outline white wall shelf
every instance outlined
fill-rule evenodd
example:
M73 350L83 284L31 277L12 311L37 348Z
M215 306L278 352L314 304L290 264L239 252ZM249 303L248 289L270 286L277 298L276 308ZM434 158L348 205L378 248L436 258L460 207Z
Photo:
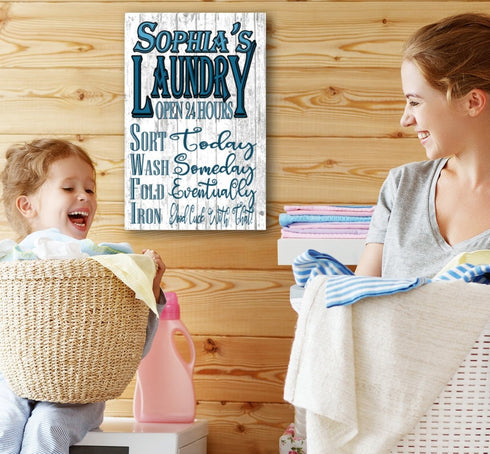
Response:
M346 265L356 265L360 259L365 243L365 239L290 239L282 238L278 240L277 250L278 252L278 265L291 265L296 257L308 249L312 249L329 254L341 262Z

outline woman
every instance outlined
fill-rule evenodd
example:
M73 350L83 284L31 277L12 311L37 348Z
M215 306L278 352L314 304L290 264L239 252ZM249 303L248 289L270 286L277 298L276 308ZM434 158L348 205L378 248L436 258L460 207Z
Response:
M407 103L401 121L403 127L413 127L421 143L425 147L428 161L408 164L392 170L382 187L367 239L365 249L355 274L399 278L434 275L453 257L463 252L490 248L490 16L482 14L461 14L421 28L406 42L401 70L402 84Z

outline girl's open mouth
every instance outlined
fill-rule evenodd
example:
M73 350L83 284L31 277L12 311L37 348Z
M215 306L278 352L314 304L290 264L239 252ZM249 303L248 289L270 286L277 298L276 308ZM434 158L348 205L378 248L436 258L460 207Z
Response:
M68 213L68 216L70 221L75 227L80 228L85 228L86 226L86 221L88 217L88 212L78 211L73 211L75 212Z

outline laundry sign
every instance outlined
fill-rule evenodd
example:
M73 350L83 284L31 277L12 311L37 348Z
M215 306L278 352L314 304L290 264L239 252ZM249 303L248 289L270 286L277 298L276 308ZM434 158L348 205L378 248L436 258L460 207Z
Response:
M266 226L266 76L265 72L266 18L264 13L127 13L125 19L125 228L129 230L264 230Z

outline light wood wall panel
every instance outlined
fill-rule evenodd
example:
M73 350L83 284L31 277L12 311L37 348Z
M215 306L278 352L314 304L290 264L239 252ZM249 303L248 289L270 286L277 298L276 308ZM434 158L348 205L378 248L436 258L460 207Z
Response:
M265 270L215 270L211 269L191 270L178 270L170 269L165 279L166 288L177 292L182 303L182 316L192 333L210 335L217 333L223 335L288 337L294 327L296 318L288 302L288 291L294 283L290 270L279 270L272 272Z
M328 69L320 68L308 70L308 84L304 84L304 70L298 67L278 68L267 85L267 129L269 136L332 137L398 137L407 134L400 129L399 118L404 101L400 92L399 69ZM30 134L61 134L83 135L104 134L119 135L123 130L124 77L120 69L94 69L58 68L47 67L42 69L43 78L36 77L37 72L18 68L0 68L0 93L4 110L9 113L0 129L11 134L22 134L26 124L31 124Z
M424 159L424 152L411 131L403 129L398 122L404 105L399 76L400 51L407 36L424 23L461 11L490 11L490 2L328 1L158 1L73 0L0 2L0 165L6 148L13 143L47 135L68 138L87 148L97 165L99 212L90 235L95 241L129 241L137 252L147 246L162 252L168 268L164 281L166 290L177 292L181 301L183 318L192 335L197 352L195 379L198 416L210 421L209 454L275 454L278 450L278 438L293 418L293 410L281 397L296 317L288 302L289 288L294 282L290 268L277 266L276 243L281 234L277 219L285 204L328 203L375 203L380 186L389 169L405 162ZM267 13L267 231L256 232L128 232L123 229L123 193L124 13L132 11L263 11ZM107 415L131 416L134 379L120 398L108 403ZM14 237L0 210L0 238Z
M193 339L196 352L196 360L194 381L196 393L200 396L202 401L255 402L283 403L283 389L284 371L289 361L290 345L290 338L219 336L203 336L194 334ZM176 344L184 357L188 358L188 349L186 342L182 336L176 336ZM134 379L120 397L124 399L131 399L134 393L135 385ZM262 355L256 355L259 350Z

